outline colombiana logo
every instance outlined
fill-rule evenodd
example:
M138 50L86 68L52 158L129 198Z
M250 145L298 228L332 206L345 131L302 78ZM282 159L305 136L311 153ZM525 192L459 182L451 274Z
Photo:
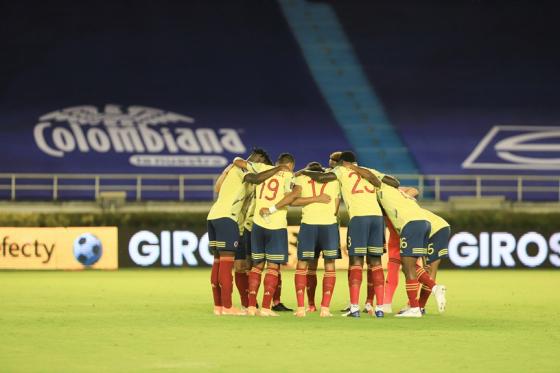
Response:
M143 106L129 106L124 112L119 105L106 105L103 111L99 111L96 106L77 106L51 112L41 116L34 128L34 140L40 150L51 157L62 158L69 153L77 151L84 153L130 153L129 163L139 167L221 167L227 164L227 158L220 154L227 152L237 154L245 153L246 149L237 130L232 128L191 128L196 120L189 116Z

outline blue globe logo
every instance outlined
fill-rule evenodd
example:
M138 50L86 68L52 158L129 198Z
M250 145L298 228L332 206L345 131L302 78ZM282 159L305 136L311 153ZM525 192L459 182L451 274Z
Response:
M96 263L101 258L102 254L102 244L100 240L94 235L90 233L84 233L76 238L73 244L73 252L76 260L85 266L90 266Z

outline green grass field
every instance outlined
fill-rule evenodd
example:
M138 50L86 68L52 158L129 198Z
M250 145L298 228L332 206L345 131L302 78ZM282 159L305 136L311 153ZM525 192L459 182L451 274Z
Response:
M437 314L432 298L428 307L429 314L422 319L397 319L391 316L378 320L368 317L348 319L337 316L323 320L315 313L302 320L285 313L280 318L213 317L207 270L123 270L116 272L0 272L0 372L31 371L239 371L360 371L395 372L399 371L452 372L462 371L491 372L560 372L560 271L441 271L440 280L448 286L448 311L443 315ZM335 311L345 305L348 296L344 272L340 272L332 306ZM293 290L293 271L284 273L283 301L288 305L296 305ZM404 303L404 289L398 288L395 302L397 307Z

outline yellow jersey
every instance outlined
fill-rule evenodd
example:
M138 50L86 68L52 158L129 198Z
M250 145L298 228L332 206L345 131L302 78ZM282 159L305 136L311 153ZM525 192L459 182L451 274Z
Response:
M449 223L439 216L430 211L426 209L423 209L426 219L430 222L431 226L430 237L431 237L436 233L443 228L451 226L449 224Z
M244 229L249 230L247 231L252 231L252 229L254 218L255 209L256 199L255 195L253 194L245 217L244 224Z
M360 175L354 171L345 167L337 166L331 171L336 175L340 185L342 195L349 214L350 219L355 216L382 216L382 211L379 205L376 193L376 189L369 181L362 179ZM385 175L376 170L367 168L381 180Z
M217 199L214 203L209 212L207 219L210 220L222 218L230 218L237 222L246 196L246 189L243 180L245 174L243 170L234 166L230 170L225 177L220 189Z
M408 222L416 220L427 220L424 210L418 205L416 200L397 188L382 183L377 194L379 201L385 212L387 217L390 221L399 235L402 229Z
M293 176L292 172L280 171L276 174L257 186L255 191L256 195L253 222L263 228L272 230L277 229L287 228L287 207L280 209L274 213L264 218L260 214L260 209L264 207L268 208L277 203L284 198L284 194L291 192L291 187ZM252 164L257 166L255 170L260 173L275 167L263 164Z
M312 203L307 205L302 208L302 223L317 225L328 225L337 223L336 212L336 199L340 197L340 183L337 181L333 181L326 183L320 183L316 182L307 176L301 175L295 178L295 185L301 186L301 197L315 197L324 193L331 197L331 201L327 204L323 203Z
M242 235L244 230L245 224L249 217L251 205L252 205L254 198L255 184L245 183L245 187L246 189L245 194L245 198L239 216L237 223L238 223L240 235ZM252 212L250 217L252 220Z

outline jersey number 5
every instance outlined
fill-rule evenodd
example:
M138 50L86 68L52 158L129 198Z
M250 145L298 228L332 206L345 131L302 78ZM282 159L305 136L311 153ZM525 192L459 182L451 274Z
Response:
M364 191L363 189L359 189L359 184L362 179L360 175L353 171L348 174L349 178L351 178L356 175L356 180L352 189L352 194L354 194L363 193ZM364 188L366 192L370 193L374 193L375 192L375 188L371 187L371 188L364 184Z
M268 191L273 192L269 195L265 195L264 198L270 201L274 200L276 198L279 188L280 183L279 183L278 179L274 178L270 178L268 182L263 182L261 188L259 196L259 200L263 198L263 194L265 187L265 185L268 190Z

